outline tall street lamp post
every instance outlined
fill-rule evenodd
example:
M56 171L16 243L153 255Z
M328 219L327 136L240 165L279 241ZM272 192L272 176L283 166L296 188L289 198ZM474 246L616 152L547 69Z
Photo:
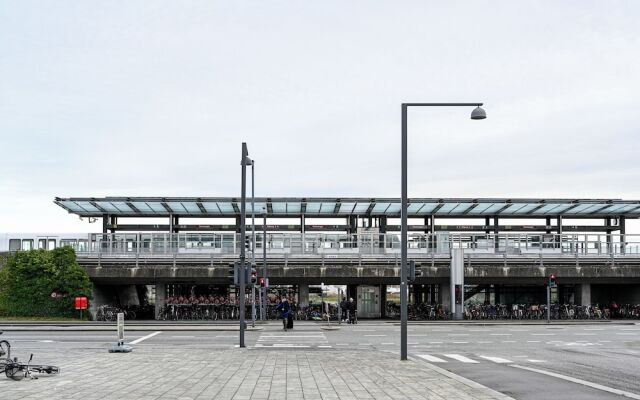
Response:
M252 225L252 253L251 268L255 267L256 261L255 253L256 249L255 218L255 199L254 195L255 183L254 175L255 165L255 160L251 160L252 185L251 200L252 211L251 215ZM252 310L252 327L255 327L256 311L255 304L256 306L256 295L255 284L256 283L252 282L251 287L251 292L252 296L251 300Z
M472 111L471 119L477 120L486 118L486 112L480 107L484 103L402 103L401 107L402 123L401 146L401 184L402 188L401 203L401 274L400 291L401 313L401 360L407 360L407 288L407 274L408 270L407 255L407 209L408 205L407 190L407 111L409 107L439 107L462 106L473 106L477 107Z
M262 293L262 317L265 322L267 319L267 260L266 255L267 257L267 211L266 206L262 208L263 222L263 238L262 242L263 250L263 272L262 276L263 280Z
M241 199L240 232L241 241L240 252L239 281L239 318L240 322L239 331L239 347L244 348L245 346L245 292L246 259L244 240L245 236L246 188L246 167L251 165L252 161L248 156L248 151L246 143L242 142L241 177Z

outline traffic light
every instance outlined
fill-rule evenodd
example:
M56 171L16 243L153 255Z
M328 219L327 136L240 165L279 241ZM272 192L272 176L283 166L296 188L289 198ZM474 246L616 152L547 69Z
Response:
M409 263L408 280L409 282L413 282L417 279L416 278L421 276L422 275L422 271L418 269L416 267L415 261L411 260ZM420 265L417 265L419 269Z
M238 285L239 283L239 264L236 262L232 263L228 263L228 273L227 277L232 284L234 285Z
M265 287L265 279L266 278L262 277L260 278L259 279L259 286L261 287Z
M251 264L250 267L250 280L247 281L252 285L255 285L257 282L257 275L256 266L255 264Z
M556 286L556 274L550 274L548 283L550 287Z
M245 242L244 240L245 249L248 253L249 252L252 250L252 239L251 235L245 235Z

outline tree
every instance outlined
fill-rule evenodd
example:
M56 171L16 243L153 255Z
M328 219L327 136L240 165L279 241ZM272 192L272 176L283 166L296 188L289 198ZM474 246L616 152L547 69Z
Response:
M69 247L61 247L50 251L42 250L20 251L10 256L5 267L0 270L0 315L11 316L18 316L73 317L77 315L74 305L75 296L82 296L91 297L92 289L92 284L85 270L77 263L74 250Z

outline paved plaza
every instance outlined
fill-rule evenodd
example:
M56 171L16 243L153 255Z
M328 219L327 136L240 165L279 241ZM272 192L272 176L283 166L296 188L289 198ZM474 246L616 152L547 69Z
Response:
M41 362L56 361L62 368L61 376L45 377L36 380L15 382L1 377L0 389L6 399L208 399L482 399L509 399L509 397L477 384L451 375L426 363L414 360L402 362L395 355L372 351L309 351L301 349L213 349L196 345L187 347L159 345L138 345L131 354L108 354L106 349L86 348L80 345L73 349L67 348L64 353L56 352L56 346L39 350L37 356Z
M128 323L125 340L133 345L134 351L128 354L110 354L106 351L115 341L114 324L92 324L77 326L17 324L0 324L3 339L11 340L14 355L25 361L34 352L34 363L59 365L63 370L59 376L16 382L0 377L0 389L6 399L341 399L506 399L537 400L541 398L588 400L618 399L622 397L640 399L639 371L640 367L640 325L633 322L564 324L524 323L481 324L477 323L414 323L409 325L409 361L399 361L399 325L393 322L365 321L357 325L343 325L336 331L322 329L323 323L297 321L294 330L283 332L280 322L274 321L246 333L246 349L238 348L238 332L233 324Z

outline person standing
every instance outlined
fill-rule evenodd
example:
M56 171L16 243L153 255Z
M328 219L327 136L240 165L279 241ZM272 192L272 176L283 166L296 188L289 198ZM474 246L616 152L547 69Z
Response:
M291 313L291 310L290 305L287 298L285 296L281 301L279 305L277 306L276 311L278 311L281 313L281 317L283 322L283 328L285 331L287 330L288 322L289 317Z

